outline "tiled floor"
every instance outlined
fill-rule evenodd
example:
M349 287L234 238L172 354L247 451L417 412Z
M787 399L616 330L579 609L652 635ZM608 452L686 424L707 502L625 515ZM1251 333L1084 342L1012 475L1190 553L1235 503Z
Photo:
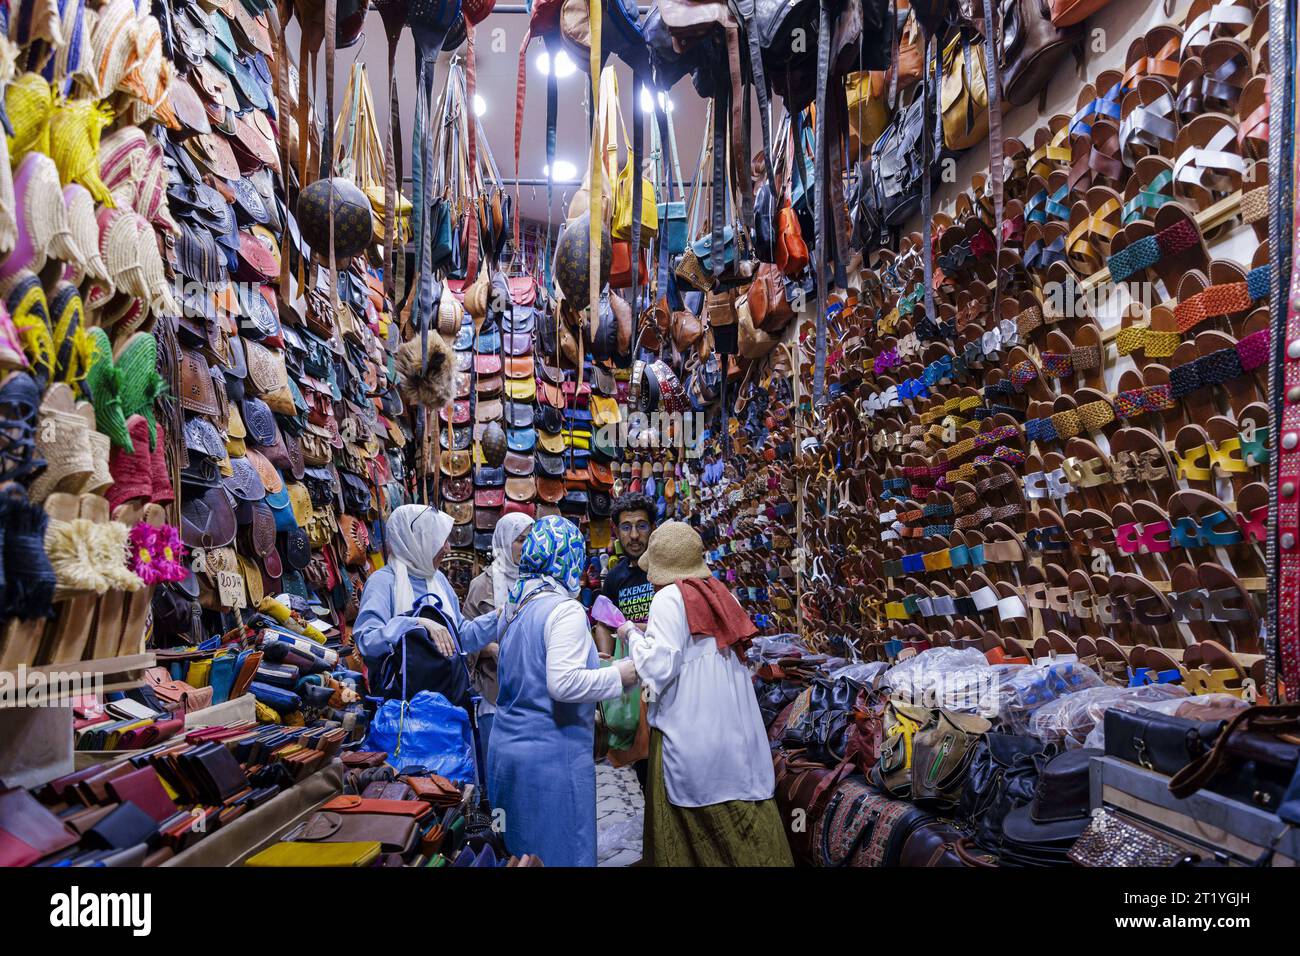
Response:
M640 860L644 803L639 784L631 767L615 768L606 761L596 766L598 866L621 867L629 866Z

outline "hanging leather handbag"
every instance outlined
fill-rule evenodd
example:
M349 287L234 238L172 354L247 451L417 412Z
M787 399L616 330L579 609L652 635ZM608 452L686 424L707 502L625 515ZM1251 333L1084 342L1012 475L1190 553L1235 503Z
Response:
M1001 0L1002 23L1001 76L1004 97L1013 105L1023 105L1038 96L1056 72L1059 63L1073 45L1082 38L1083 24L1065 27L1058 26L1052 22L1048 0Z
M887 99L888 84L886 71L861 71L851 73L844 79L848 109L849 137L848 149L851 156L858 156L869 150L888 122L890 115Z
M687 309L673 311L671 318L671 335L673 343L679 352L686 353L696 346L703 335L703 324L698 316Z
M616 240L611 243L611 262L609 284L611 288L630 288L633 284L631 257L631 242ZM648 285L647 252L643 245L639 257L639 276L638 285L642 287Z
M737 300L736 308L738 337L738 352L742 357L750 359L759 359L768 355L779 343L779 339L757 327L751 316L747 296L743 296Z
M669 256L676 256L684 251L688 242L686 205L671 110L664 114L668 141L667 146L677 189L672 191L672 181L667 185L670 193L665 202L658 204L657 213L659 224L659 240L664 245Z
M972 148L987 137L989 121L985 66L985 46L980 37L972 31L963 29L956 32L944 49L942 65L943 72L940 96L944 143L950 150L961 150Z

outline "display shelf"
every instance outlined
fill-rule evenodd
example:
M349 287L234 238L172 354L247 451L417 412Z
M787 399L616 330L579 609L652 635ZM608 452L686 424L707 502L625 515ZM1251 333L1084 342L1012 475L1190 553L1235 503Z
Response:
M1244 865L1259 859L1275 842L1277 848L1271 865L1290 867L1300 865L1300 832L1283 822L1277 815L1206 790L1200 791L1183 800L1173 797L1168 788L1169 777L1112 757L1093 758L1090 769L1090 805L1093 809L1109 807L1126 812L1204 846L1217 848L1232 855L1231 865Z
M336 759L255 809L248 812L160 865L167 867L228 867L237 865L250 856L277 841L282 833L342 792L343 769L341 761Z
M63 687L43 699L41 706L53 706L70 703L73 698L92 691L109 692L126 690L141 685L144 671L156 665L156 655L151 652L87 661L73 661L25 667L23 671L13 670L0 671L0 684L13 688L13 693L0 694L0 709L13 708L26 706L21 700L15 699L15 695L21 696L23 685L19 676L27 676L29 686L32 675L41 675L46 680L56 677L59 684L83 684L83 688Z

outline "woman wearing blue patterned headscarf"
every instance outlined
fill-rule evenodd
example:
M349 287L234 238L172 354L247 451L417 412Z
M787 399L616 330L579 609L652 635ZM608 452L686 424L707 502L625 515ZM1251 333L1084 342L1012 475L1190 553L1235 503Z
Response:
M495 804L504 812L505 841L511 854L537 854L546 866L594 866L596 862L596 806L593 752L596 702L617 697L637 680L629 658L601 668L584 609L575 599L586 558L584 537L572 523L555 515L536 521L525 540L519 564L519 579L500 618L497 709L488 755L488 787Z

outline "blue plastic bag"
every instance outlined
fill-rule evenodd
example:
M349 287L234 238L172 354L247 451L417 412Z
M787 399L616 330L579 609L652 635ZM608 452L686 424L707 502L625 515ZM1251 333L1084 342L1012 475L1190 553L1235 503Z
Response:
M450 703L443 695L426 690L415 694L411 701L388 700L378 709L371 723L361 750L387 752L389 763L397 770L416 764L452 780L473 780L475 776L472 735L468 715L465 710Z

